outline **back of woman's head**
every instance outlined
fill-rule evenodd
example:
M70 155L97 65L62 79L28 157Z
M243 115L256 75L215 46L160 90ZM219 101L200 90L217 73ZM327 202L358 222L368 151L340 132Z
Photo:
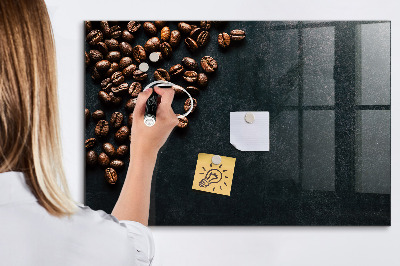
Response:
M50 22L44 0L0 0L0 172L13 171L20 171L24 172L28 183L39 202L49 213L59 216L72 213L75 206L69 195L62 165L62 158L59 129L59 119L57 101L57 85L54 41Z

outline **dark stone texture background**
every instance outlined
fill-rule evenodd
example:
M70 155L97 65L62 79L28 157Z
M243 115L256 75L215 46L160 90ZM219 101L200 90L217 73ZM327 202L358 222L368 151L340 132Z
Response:
M150 64L149 77L145 84L154 80L152 74L157 67L168 69L173 65L179 63L184 56L191 56L199 62L202 56L210 55L218 61L218 72L210 77L209 85L195 98L199 101L197 110L189 116L189 127L184 130L175 129L159 154L153 177L151 201L150 225L386 225L390 224L390 194L367 194L350 191L328 191L306 190L302 188L302 138L298 136L303 127L299 123L302 118L302 111L298 105L302 103L301 94L302 82L299 78L302 72L301 51L297 45L302 45L297 29L299 22L227 22L223 29L212 28L209 44L197 53L190 54L182 41L170 60L156 66ZM229 111L270 111L270 152L242 152L234 148L229 142ZM217 154L237 158L230 197L198 191L191 189L198 153ZM102 209L110 213L122 187L127 168L119 173L119 179L116 185L108 185L103 178L104 170L86 168L86 204L94 209ZM96 97L101 85L93 83L88 70L85 77L86 106L92 112L100 108L106 110L107 121L115 110L122 109L122 113L126 114L124 108L104 109ZM217 33L241 28L246 31L246 39L223 52L217 45ZM173 104L174 111L182 114L184 98L177 97ZM93 137L95 123L91 120L86 126L85 138ZM147 38L141 29L132 45L144 44ZM172 30L176 28L176 23L168 22ZM100 153L101 147L98 143L94 150ZM344 21L336 23L346 25ZM333 105L329 110L336 110ZM109 141L114 144L112 136ZM278 29L286 31L273 31Z

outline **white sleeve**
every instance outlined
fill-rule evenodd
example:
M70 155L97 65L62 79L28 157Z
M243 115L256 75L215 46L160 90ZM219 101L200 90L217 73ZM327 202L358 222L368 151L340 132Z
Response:
M138 222L125 220L122 220L118 222L124 226L128 229L128 234L129 238L133 239L135 248L137 252L137 259L140 266L146 266L151 265L154 257L155 249L155 245L153 236L151 230L146 226Z
M155 252L155 245L152 233L150 229L139 222L126 220L119 220L111 214L108 214L101 210L93 211L89 206L79 206L82 210L82 212L78 212L76 216L80 215L85 221L89 221L92 226L93 223L101 225L102 231L107 224L108 234L123 236L125 240L130 241L125 244L129 244L128 252L131 252L133 247L135 254L135 266L150 266L153 260ZM88 219L88 217L92 217L92 219ZM106 233L104 231L102 235Z

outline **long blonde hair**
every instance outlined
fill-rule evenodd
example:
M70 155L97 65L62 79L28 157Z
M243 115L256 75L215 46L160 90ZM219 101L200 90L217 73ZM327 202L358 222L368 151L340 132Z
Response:
M0 172L13 171L23 171L28 184L42 206L50 213L57 216L73 214L76 206L70 196L62 164L62 155L59 128L59 120L57 96L57 84L54 40L50 21L45 4L43 0L0 0Z

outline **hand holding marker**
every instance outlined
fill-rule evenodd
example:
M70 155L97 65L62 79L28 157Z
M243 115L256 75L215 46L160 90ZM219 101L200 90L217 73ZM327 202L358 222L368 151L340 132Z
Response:
M158 103L158 95L154 90L147 100L146 105L144 118L144 122L148 127L152 127L156 122L156 115ZM151 86L156 85L157 87L164 88L169 88L178 89L184 91L189 97L191 102L191 106L190 109L184 114L177 117L180 118L185 117L192 111L193 107L193 99L189 93L184 89L182 87L170 82L164 81L154 81L146 86L144 90L151 88Z

